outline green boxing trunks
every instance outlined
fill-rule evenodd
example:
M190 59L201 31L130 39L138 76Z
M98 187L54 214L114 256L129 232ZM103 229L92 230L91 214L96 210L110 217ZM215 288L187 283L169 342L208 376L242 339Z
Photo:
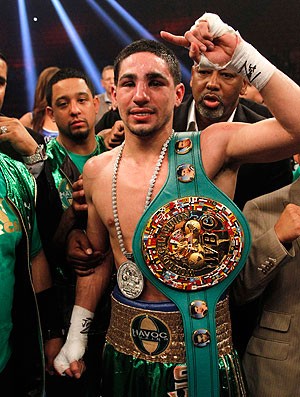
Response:
M175 304L169 301L155 303L126 299L116 287L112 295L112 315L107 337L107 342L104 350L103 383L103 397L188 397L188 381L187 368L185 360L185 348L182 318ZM220 396L224 397L245 395L245 390L241 374L241 369L238 357L232 346L230 322L228 303L228 295L218 302L216 309L216 326L220 391ZM204 345L208 342L203 334L200 342ZM196 310L200 316L205 307Z

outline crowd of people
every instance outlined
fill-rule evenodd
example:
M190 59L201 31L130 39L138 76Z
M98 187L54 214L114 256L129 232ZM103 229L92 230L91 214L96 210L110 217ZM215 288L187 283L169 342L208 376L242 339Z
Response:
M185 396L226 397L243 396L258 397L298 395L298 323L300 319L297 270L300 229L299 178L292 166L292 159L298 159L300 140L300 87L272 64L217 15L205 12L181 37L162 30L161 41L142 39L132 42L117 55L113 64L102 68L102 83L105 93L97 96L89 77L79 69L50 67L41 72L36 88L34 108L19 120L0 114L1 269L0 288L0 381L8 397L141 397ZM187 48L192 61L190 85L192 94L185 95L179 62L167 43ZM0 53L0 111L3 104L7 84L8 64L4 54Z

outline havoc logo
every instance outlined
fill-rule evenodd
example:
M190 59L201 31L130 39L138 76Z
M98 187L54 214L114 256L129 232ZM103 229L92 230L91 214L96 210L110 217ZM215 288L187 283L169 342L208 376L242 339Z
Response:
M155 317L148 315L139 315L134 318L131 323L131 337L134 343L139 350L145 354L153 356L159 355L166 350L170 343L170 333L168 327L160 320Z

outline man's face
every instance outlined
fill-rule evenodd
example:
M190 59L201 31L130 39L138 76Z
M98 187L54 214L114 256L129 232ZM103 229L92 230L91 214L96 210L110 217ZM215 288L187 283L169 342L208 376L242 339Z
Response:
M108 69L104 71L102 75L101 83L106 92L110 97L111 94L111 87L113 86L114 82L114 70L112 69Z
M118 108L126 129L139 136L146 136L150 135L154 132L161 131L166 128L171 129L173 116L174 107L181 103L184 93L184 88L183 84L174 85L174 80L165 61L154 54L147 52L139 52L131 55L122 61L117 85L113 91L113 97L114 103Z
M1 59L0 60L0 112L1 110L3 105L5 94L7 83L7 65L5 61Z
M59 133L71 139L71 140L80 142L86 139L91 131L94 133L95 118L98 108L98 101L92 97L92 94L85 81L79 78L67 78L69 79L62 80L53 85L52 90L52 107L47 109L54 119L58 127Z
M212 122L227 121L230 116L237 105L240 93L244 92L246 84L242 77L228 69L220 70L221 71L207 68L199 68L195 65L192 69L191 85L193 96L195 100L197 110L200 116L200 120L202 117L207 122Z

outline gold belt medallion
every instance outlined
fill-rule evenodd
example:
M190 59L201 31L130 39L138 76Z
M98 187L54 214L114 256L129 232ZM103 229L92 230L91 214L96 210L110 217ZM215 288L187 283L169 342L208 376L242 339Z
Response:
M223 204L209 198L189 196L174 200L159 208L150 218L144 230L142 239L143 253L147 266L155 276L168 286L183 290L197 290L215 285L225 279L236 266L241 257L243 245L243 233L241 225L232 211Z

